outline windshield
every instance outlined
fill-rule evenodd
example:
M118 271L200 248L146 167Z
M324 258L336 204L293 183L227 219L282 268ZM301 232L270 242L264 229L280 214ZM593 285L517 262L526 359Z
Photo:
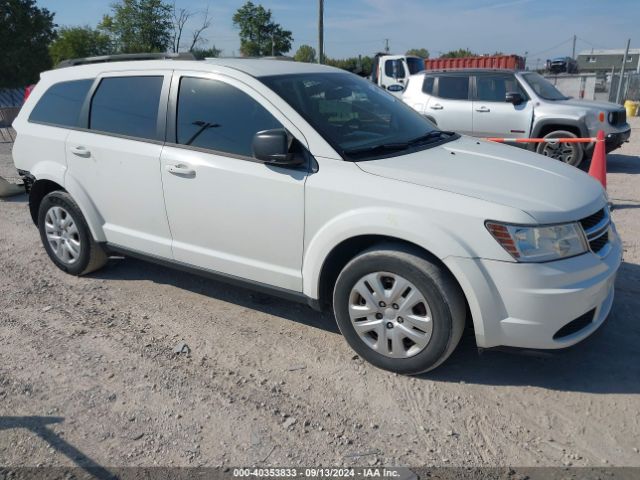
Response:
M527 83L537 94L540 97L547 100L566 100L569 98L564 95L553 85L543 77L537 73L527 73L522 75Z
M321 73L281 75L260 78L260 80L279 95L302 116L346 159L359 160L389 156L398 151L424 149L457 136L450 132L440 132L428 120L396 98L371 82L349 73Z
M425 69L424 60L420 58L412 57L407 57L406 60L408 65L409 73L412 75L419 72L423 71Z

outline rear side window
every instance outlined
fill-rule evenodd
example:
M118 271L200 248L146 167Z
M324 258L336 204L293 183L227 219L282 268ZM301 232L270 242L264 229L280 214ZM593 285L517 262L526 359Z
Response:
M50 87L40 99L32 111L29 117L29 121L69 127L78 127L80 112L88 92L94 80L92 79L85 79L58 83Z
M177 143L227 153L248 157L252 157L252 142L255 132L283 127L265 108L247 94L232 86L217 80L184 77L181 81L178 96L177 116L176 123Z
M92 99L91 106L89 128L98 131L134 137L150 139L157 139L157 121L163 80L163 76L132 76L130 77L107 77L101 81Z
M438 97L446 99L464 100L468 100L469 84L469 76L440 76L438 82Z
M434 77L430 76L425 76L424 82L423 84L422 91L427 94L432 95L433 93L434 81Z

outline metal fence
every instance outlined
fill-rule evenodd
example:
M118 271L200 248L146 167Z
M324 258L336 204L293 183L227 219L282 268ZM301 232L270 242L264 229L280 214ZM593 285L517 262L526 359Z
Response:
M628 72L623 76L620 103L623 104L625 100L640 101L640 73L632 72ZM620 80L620 73L612 75L609 93L609 101L616 103L616 97Z
M24 98L25 88L18 88L14 89L0 89L0 108L7 107L19 107L22 105Z

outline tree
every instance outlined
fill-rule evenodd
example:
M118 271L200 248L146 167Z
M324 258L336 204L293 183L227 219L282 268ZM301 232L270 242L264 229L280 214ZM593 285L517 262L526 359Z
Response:
M187 23L199 12L195 12L182 8L177 8L174 2L172 17L172 35L171 42L172 50L175 54L180 51L182 44L182 39ZM199 27L193 30L190 45L188 50L192 52L197 49L196 47L203 42L202 35L204 31L208 29L211 25L212 20L209 14L209 6L202 12L202 22Z
M195 29L192 33L192 41L190 46L189 51L193 51L196 47L199 44L203 41L201 36L204 31L210 27L211 23L211 19L209 15L209 8L207 7L203 14L203 20L201 26Z
M324 64L343 69L362 76L367 76L371 74L373 63L373 57L365 56L363 57L352 57L344 59L334 59L326 57Z
M171 41L173 27L172 18L172 7L161 0L120 0L112 5L112 15L105 15L98 28L110 35L116 50L125 53L160 52L166 51Z
M55 37L55 30L56 26L53 21L54 15L45 8L37 8L35 0L1 0L0 8L0 88L9 88L20 87L37 82L40 72L51 68L51 60L48 50L48 46Z
M308 45L301 45L295 53L294 58L296 61L310 63L314 63L317 61L316 52L314 48Z
M98 30L85 25L84 27L75 27L61 28L58 32L58 38L49 46L49 52L54 65L63 60L74 58L112 54L112 46L110 37Z
M202 48L195 48L191 50L191 52L197 60L202 60L208 57L218 57L222 51L214 46L213 47L201 49Z
M474 57L479 56L475 53L474 53L468 49L462 49L461 47L461 49L449 51L442 55L441 58L457 58L470 57Z
M422 58L425 59L429 58L429 54L430 55L428 50L424 48L412 48L414 49L409 49L405 54L405 55L410 56L417 56Z
M240 37L241 45L240 50L243 56L258 56L281 55L288 52L291 48L291 44L293 40L291 32L283 29L279 24L273 22L271 10L266 9L260 5L255 5L252 1L247 1L242 7L237 10L233 17L234 26L240 30Z

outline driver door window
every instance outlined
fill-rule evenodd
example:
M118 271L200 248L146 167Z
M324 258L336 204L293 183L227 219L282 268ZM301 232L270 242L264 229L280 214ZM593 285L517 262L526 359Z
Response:
M304 232L304 185L307 175L306 170L279 167L264 164L252 156L252 137L259 131L285 127L292 133L297 129L264 98L243 83L195 76L180 76L176 74L173 79L169 123L176 131L168 134L175 139L164 147L161 159L162 181L167 216L171 231L173 256L177 261L215 272L238 277L295 291L302 291L301 267Z

